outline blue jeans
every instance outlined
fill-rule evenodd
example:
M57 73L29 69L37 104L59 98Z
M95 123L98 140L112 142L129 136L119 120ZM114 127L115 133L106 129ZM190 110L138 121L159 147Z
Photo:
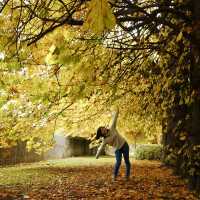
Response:
M114 169L114 177L117 177L121 163L122 157L122 153L123 155L126 167L126 177L129 177L130 175L130 170L131 166L129 158L129 146L125 141L125 143L121 148L116 150L115 153L116 161Z

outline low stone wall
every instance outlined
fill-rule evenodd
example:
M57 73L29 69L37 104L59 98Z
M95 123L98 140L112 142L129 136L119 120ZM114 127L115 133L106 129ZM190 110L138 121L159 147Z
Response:
M26 142L17 141L17 145L10 147L4 148L0 148L0 165L7 165L20 163L25 162L33 162L38 161L43 159L43 156L37 154L33 151L28 152L26 148Z
M75 156L82 156L93 155L96 153L96 149L90 149L89 147L90 141L86 139L81 137L77 137L67 136L68 137L60 136L56 136L56 143L52 149L48 151L45 155L45 159L50 159L65 158Z

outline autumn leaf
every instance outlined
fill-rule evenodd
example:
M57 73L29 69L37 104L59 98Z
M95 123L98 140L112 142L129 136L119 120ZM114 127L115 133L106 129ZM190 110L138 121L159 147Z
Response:
M115 27L116 22L115 17L109 5L107 0L92 0L89 4L89 9L88 14L86 20L84 24L84 29L87 30L91 30L97 34L101 34L103 31L107 29L110 30Z
M8 173L10 169L2 168L1 167L0 172L4 172L3 177L7 176L8 182L12 176L19 181L21 181L25 178L24 184L19 182L15 185L9 184L7 188L7 185L1 186L0 199L5 200L9 197L15 199L22 197L25 199L35 200L34 199L40 200L44 199L49 200L53 198L54 200L65 199L85 199L89 200L96 199L106 199L110 200L115 199L134 199L138 200L145 199L179 199L198 200L188 189L185 182L176 176L174 176L171 169L161 165L161 163L156 161L132 161L131 179L127 182L124 178L125 168L124 164L121 167L119 176L117 180L113 182L112 177L113 164L114 158L112 157L98 160L98 162L91 158L70 158L68 159L51 161L51 164L47 162L31 164L21 165L20 164L21 170L16 167L11 169L12 173ZM85 163L93 161L90 165ZM189 171L193 173L193 168ZM84 161L81 165L80 160Z

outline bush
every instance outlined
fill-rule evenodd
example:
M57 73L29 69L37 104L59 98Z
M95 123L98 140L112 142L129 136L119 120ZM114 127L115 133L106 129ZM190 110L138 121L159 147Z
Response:
M134 158L138 160L144 160L142 159L153 160L161 160L162 154L162 147L161 145L153 144L149 144L147 145L141 145L137 147L136 148L134 154Z

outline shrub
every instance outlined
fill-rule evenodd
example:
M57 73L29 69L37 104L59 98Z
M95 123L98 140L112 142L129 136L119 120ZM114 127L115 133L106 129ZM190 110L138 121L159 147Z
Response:
M153 160L161 160L162 154L162 145L152 144L148 144L144 145L141 145L137 147L136 148L134 154L134 158L138 160L144 160L142 159Z

